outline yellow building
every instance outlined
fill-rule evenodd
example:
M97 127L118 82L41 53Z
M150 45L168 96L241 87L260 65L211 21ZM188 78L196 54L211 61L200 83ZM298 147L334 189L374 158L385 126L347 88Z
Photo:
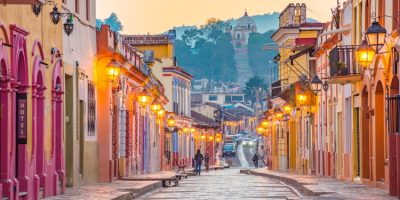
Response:
M27 199L36 199L55 195L64 191L65 185L63 129L64 114L63 109L63 85L64 81L63 74L62 46L63 42L62 34L64 21L60 20L56 25L49 14L53 9L53 5L44 5L34 13L31 4L18 4L22 2L10 0L0 4L0 58L1 78L2 82L0 88L1 107L0 152L0 197L6 197L10 199L15 199L19 196L23 196ZM23 1L37 5L40 1ZM57 5L61 5L61 0L56 0Z

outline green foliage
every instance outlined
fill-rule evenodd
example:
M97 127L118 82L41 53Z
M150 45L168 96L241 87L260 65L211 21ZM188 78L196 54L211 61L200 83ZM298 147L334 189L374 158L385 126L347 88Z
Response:
M260 95L260 92L266 90L267 88L267 86L265 84L264 79L256 75L256 76L251 77L245 84L245 94L246 98L250 100L252 105L254 104L256 100L257 93L258 91Z
M123 26L120 20L119 20L117 16L113 11L110 16L108 18L104 19L104 23L110 25L110 29L113 31L118 32L123 30Z
M232 39L230 34L225 32L226 23L218 20L209 20L208 23L200 28L185 30L181 40L177 39L175 42L175 54L180 66L197 78L206 78L211 80L230 81L236 81L237 73L234 60L234 53L233 46L231 42Z
M257 75L262 77L266 77L266 82L269 83L275 80L275 77L267 76L265 75L269 75L273 74L273 69L271 68L275 66L274 62L270 62L270 60L272 61L274 56L279 52L275 50L271 51L269 51L263 50L264 45L267 43L274 43L274 42L271 38L272 35L274 31L272 30L262 34L260 33L254 33L250 34L248 46L248 51L250 63L251 69L252 67L253 74L257 74ZM274 80L267 80L268 78Z

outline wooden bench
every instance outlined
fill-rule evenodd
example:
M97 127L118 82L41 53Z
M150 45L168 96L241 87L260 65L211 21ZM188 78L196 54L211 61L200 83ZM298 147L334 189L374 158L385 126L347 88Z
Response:
M188 166L182 165L178 165L178 170L175 172L177 173L181 171L183 171L183 173L187 173L185 172L185 168Z
M151 178L142 178L138 177L128 178L123 178L120 180L129 181L162 181L163 188L164 187L166 187L171 186L171 182L175 183L174 184L174 186L179 186L179 180L177 176L169 176L171 177L167 177Z
M176 174L176 178L177 176L178 180L182 180L182 178L183 178L187 179L188 175L186 174Z

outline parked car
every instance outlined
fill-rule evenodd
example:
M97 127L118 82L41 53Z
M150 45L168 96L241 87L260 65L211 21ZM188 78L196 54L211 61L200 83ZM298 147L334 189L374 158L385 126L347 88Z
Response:
M226 143L223 147L223 156L235 156L236 154L236 149L234 144L232 143Z

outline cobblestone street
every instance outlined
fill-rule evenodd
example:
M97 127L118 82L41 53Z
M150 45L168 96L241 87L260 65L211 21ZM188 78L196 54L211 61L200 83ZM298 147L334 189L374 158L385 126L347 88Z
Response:
M200 199L300 199L300 196L289 187L275 180L262 177L244 174L240 174L238 169L224 169L226 170L211 171L207 173L204 172L201 176L190 177L186 180L181 181L179 187L174 187L164 188L147 196L143 196L142 199L147 199L151 200L160 199L191 199L195 200Z

